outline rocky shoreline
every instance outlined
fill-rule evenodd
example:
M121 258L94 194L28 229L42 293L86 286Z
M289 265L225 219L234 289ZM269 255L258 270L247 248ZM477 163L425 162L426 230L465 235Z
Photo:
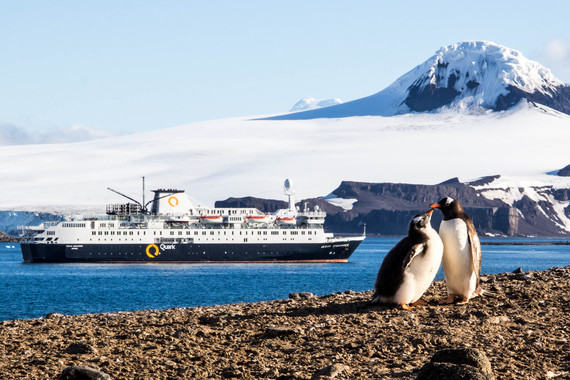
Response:
M247 304L72 316L50 314L43 318L0 322L0 373L4 379L39 379L76 378L79 370L90 371L92 378L131 379L205 379L216 378L267 379L300 379L323 378L350 379L414 379L422 367L439 351L447 349L473 348L488 358L493 376L499 379L570 379L570 266L541 272L509 273L482 276L482 283L487 295L473 300L467 305L437 306L436 300L445 296L444 281L434 282L423 298L430 304L405 311L394 307L370 305L371 291L358 293L350 291L317 297L309 293L292 294L289 299Z

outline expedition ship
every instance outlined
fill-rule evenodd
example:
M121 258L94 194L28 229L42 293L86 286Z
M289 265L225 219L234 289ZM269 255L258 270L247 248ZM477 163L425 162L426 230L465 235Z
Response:
M22 226L21 247L24 261L30 263L51 262L291 262L346 262L366 236L338 237L324 231L325 212L317 208L300 210L295 204L290 180L285 181L285 193L288 197L288 208L278 210L272 214L266 214L255 208L207 208L195 201L182 190L168 189L153 190L154 195L150 212L144 203L144 182L143 178L143 203L139 202L114 190L110 189L135 203L107 205L106 215L70 221L45 222L38 226Z

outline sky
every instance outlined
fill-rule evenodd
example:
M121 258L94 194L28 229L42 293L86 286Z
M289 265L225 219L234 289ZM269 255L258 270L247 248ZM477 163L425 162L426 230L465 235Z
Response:
M564 82L570 83L570 29L567 25L570 2L559 0L503 2L483 0L476 2L436 1L286 1L56 1L0 1L0 136L17 141L51 142L59 132L73 133L79 141L86 135L128 134L171 127L198 121L236 117L285 113L304 96L322 99L338 98L349 101L379 92L398 78L433 55L440 47L467 40L487 40L521 51L527 58L541 62Z

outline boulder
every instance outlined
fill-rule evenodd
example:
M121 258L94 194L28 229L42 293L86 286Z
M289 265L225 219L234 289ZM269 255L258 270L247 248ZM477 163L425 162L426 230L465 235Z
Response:
M459 349L448 349L437 351L433 356L430 362L423 366L417 377L417 380L427 380L436 379L440 380L451 379L488 380L493 380L494 377L489 360L481 350L470 348L463 348Z
M76 342L72 343L66 348L64 352L68 354L84 354L93 353L97 351L91 346L84 342L80 341L81 342Z
M72 366L64 369L59 377L59 380L110 380L111 378L109 375L98 370L87 366Z
M297 293L290 293L289 296L290 299L299 300L303 300L307 299L316 298L316 297L313 293L309 292L299 292Z

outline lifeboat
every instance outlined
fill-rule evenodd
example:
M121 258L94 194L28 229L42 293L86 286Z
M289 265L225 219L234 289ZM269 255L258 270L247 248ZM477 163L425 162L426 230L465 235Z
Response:
M204 215L200 216L200 222L203 224L221 224L223 221L223 217L220 215Z
M296 223L296 218L294 217L277 217L276 219L276 223L279 225L295 225Z
M268 221L268 216L266 215L248 215L250 216L246 216L246 223L251 224L263 223L267 223Z

